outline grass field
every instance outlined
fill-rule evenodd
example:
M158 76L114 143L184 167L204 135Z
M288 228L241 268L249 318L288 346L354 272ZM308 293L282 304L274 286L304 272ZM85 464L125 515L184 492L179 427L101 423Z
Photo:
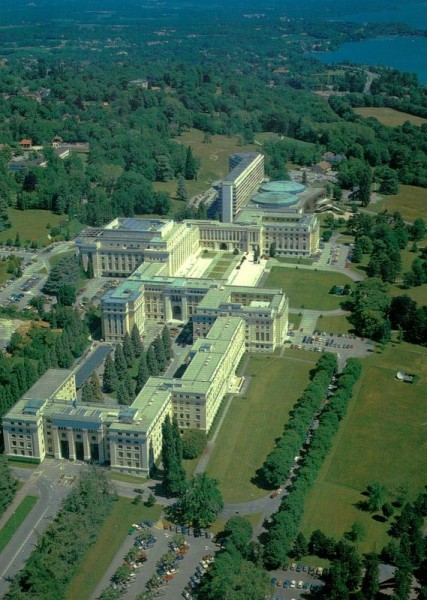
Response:
M134 505L129 498L120 497L114 502L112 512L107 518L94 545L89 550L82 565L71 582L65 596L66 600L88 600L91 596L101 578L109 566L115 555L123 544L130 526L133 522L147 519L156 522L162 511L162 507L158 505L148 508L143 505Z
M341 274L322 271L304 270L294 269L283 267L273 267L264 285L269 288L281 288L288 295L291 308L302 308L322 310L332 310L340 308L340 304L342 297L329 295L329 292L333 285L344 285L352 281L348 278Z
M45 228L49 222L52 227L56 227L61 222L67 219L67 215L57 215L49 211L33 209L24 211L9 208L8 212L11 223L10 228L0 233L0 242L5 243L7 239L15 240L17 230L19 234L22 244L27 240L36 241L40 244L46 244L48 240L49 229Z
M350 529L353 522L359 521L366 529L366 541L360 543L360 551L379 550L385 542L388 524L376 521L368 514L357 509L354 504L364 498L361 494L369 483L379 480L392 493L400 484L408 487L410 499L423 489L427 467L426 434L427 410L425 400L427 396L427 349L407 344L389 345L382 354L375 354L364 360L362 378L358 383L346 417L342 423L331 450L307 499L302 527L303 532L308 535L316 528L322 529L325 533L338 537ZM399 368L420 375L420 380L412 385L398 382L395 376Z
M383 107L361 107L353 109L355 113L365 118L374 117L381 123L386 126L394 127L402 125L408 120L413 125L420 126L424 123L427 123L427 119L412 115L408 113L398 111L391 108Z
M400 185L400 189L398 195L384 196L381 201L369 204L368 211L380 212L386 209L390 212L399 211L405 220L412 222L417 218L423 218L427 223L427 189L414 186L404 185Z
M35 496L25 496L19 505L0 531L0 554L5 547L19 528L37 502L39 498Z
M317 328L327 333L333 332L334 333L348 333L352 330L353 326L349 322L345 316L331 316L333 317L324 316L317 321Z
M265 490L260 489L251 480L261 466L266 456L273 446L275 438L281 435L291 409L307 384L309 371L313 366L313 362L296 360L287 356L282 358L270 356L252 355L244 373L252 379L244 397L237 397L233 399L216 441L215 448L208 464L207 471L209 475L218 478L225 502L236 502L258 498L266 494Z
M112 471L111 470L110 475L112 480L120 481L125 482L139 484L144 483L145 479L141 477L133 476L129 474Z
M203 275L206 277L213 278L222 278L232 263L238 261L238 258L229 253L223 253L216 262L214 261L207 274Z
M197 181L186 181L186 187L189 197L193 196L207 190L213 181L223 178L229 172L228 163L228 156L234 152L246 152L255 150L257 146L251 145L239 145L239 141L236 137L220 135L212 135L210 144L203 143L205 133L196 129L192 129L175 138L175 141L187 146L191 146L193 153L200 161L200 167ZM157 182L152 185L156 191L166 191L170 193L172 197L175 197L177 185L177 180L165 182ZM180 205L174 204L174 208Z

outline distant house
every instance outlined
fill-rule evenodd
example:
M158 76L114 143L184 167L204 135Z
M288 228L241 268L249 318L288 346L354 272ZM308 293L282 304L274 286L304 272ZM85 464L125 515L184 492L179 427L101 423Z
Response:
M63 138L59 136L54 136L54 137L51 141L51 145L53 148L57 148L63 145Z
M14 159L8 163L8 170L12 172L16 172L20 171L27 170L34 167L39 167L43 168L47 166L47 161L43 158L38 158L40 159L30 160L31 161L25 160L18 160Z
M61 159L63 159L67 158L70 154L70 147L65 145L63 146L57 146L54 151L56 156L57 156Z
M312 167L312 172L320 174L324 174L330 171L331 170L331 166L329 162L325 161L321 161Z
M346 160L346 156L343 154L339 153L335 154L332 152L327 152L322 156L323 160L327 162L332 165L332 164L336 164L343 161L344 160Z
M24 138L19 143L20 148L23 150L31 150L32 148L32 141L33 140Z
M128 86L129 87L136 87L144 89L148 89L148 80L146 79L139 78L134 80L129 81Z

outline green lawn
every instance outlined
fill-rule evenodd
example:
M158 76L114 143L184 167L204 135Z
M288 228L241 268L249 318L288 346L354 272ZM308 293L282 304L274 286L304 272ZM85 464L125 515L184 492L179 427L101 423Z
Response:
M408 185L400 185L399 195L383 196L381 201L369 204L368 211L380 212L386 209L390 212L400 211L404 219L412 222L417 218L421 218L427 221L427 189Z
M130 525L136 521L147 519L157 521L162 511L162 506L158 505L147 509L143 504L135 505L127 498L120 497L114 502L112 512L107 518L94 545L90 548L81 567L71 582L66 593L66 600L89 600L100 580L127 536Z
M0 233L0 242L5 243L10 237L14 242L17 230L22 244L27 240L36 241L41 245L45 244L49 241L48 236L50 230L45 227L49 222L52 227L58 226L60 222L65 221L68 217L65 215L57 215L49 211L43 210L33 209L22 211L9 207L8 212L12 227Z
M313 362L304 362L286 357L251 355L244 375L251 377L250 385L244 397L234 397L216 441L215 448L208 464L207 471L209 475L219 479L225 502L238 502L263 496L267 493L250 481L261 466L266 456L273 446L275 438L281 435L291 409L307 384L309 370L313 367Z
M372 117L377 119L381 123L387 126L394 127L402 125L407 121L414 125L420 126L427 121L426 119L404 112L401 112L391 108L385 107L358 107L353 109L355 113L365 118L369 118Z
M236 152L248 152L257 150L256 145L239 145L239 141L237 137L232 136L216 135L211 135L211 143L207 144L203 143L205 133L196 129L190 129L189 131L175 138L175 141L187 146L191 146L193 153L200 161L200 168L197 180L186 182L186 187L189 197L198 194L207 190L213 181L223 178L229 172L228 163L229 154ZM152 185L156 191L168 191L173 198L176 194L177 180L166 182L156 182ZM180 204L174 204L174 209L178 208Z
M303 308L323 310L331 310L340 308L340 304L342 297L329 295L329 292L333 285L344 285L352 281L343 274L321 271L316 271L304 269L293 269L285 267L273 267L263 287L274 288L281 288L288 295L291 308Z
M306 265L312 265L314 261L313 259L297 258L293 258L279 257L277 258L278 262L288 264L292 264L299 265L297 264Z
M307 536L318 527L326 533L338 537L350 529L353 522L358 521L366 528L366 541L360 543L360 548L363 552L375 549L379 551L387 539L388 524L376 521L368 514L357 509L354 504L363 499L362 493L370 482L379 481L392 493L400 484L408 487L410 499L424 488L427 465L425 442L427 415L425 399L427 395L427 349L407 344L389 344L382 354L375 354L364 360L362 378L358 383L346 417L343 421L332 448L308 497L305 508L302 530ZM394 376L399 368L420 375L420 380L412 385L399 382Z
M334 316L330 317L326 316L321 318L317 321L317 329L326 332L328 335L330 332L337 333L348 333L353 327L345 316Z
M140 477L131 475L129 474L112 471L111 471L110 475L113 480L131 483L140 484L146 481L145 478Z
M37 496L25 496L14 512L0 531L0 554L12 538L39 499Z

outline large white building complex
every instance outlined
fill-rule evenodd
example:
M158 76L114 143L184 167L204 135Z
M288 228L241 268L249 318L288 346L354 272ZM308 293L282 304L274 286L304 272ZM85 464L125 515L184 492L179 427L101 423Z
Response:
M243 319L236 317L219 317L205 338L196 341L189 354L188 365L181 378L151 377L136 398L131 406L123 406L93 403L85 404L76 401L75 375L73 371L62 369L50 369L40 379L15 405L3 419L3 430L6 456L28 462L41 462L46 456L75 460L94 460L110 464L112 469L147 477L152 467L160 457L162 441L162 423L167 415L176 417L181 428L196 428L208 432L224 397L235 380L235 371L245 350L245 325Z
M269 254L294 257L310 257L318 251L319 225L315 216L303 213L303 186L289 182L264 182L264 157L257 153L231 155L230 172L221 184L222 222L210 220L176 222L164 219L117 218L103 228L88 228L75 239L76 252L85 270L93 270L94 277L108 277L117 280L101 300L103 337L105 341L118 342L136 326L141 335L164 324L191 323L194 344L180 367L185 371L181 377L151 377L130 406L120 406L112 400L105 404L83 404L77 400L74 371L50 369L17 403L2 420L6 454L15 459L39 462L47 456L75 460L97 460L121 471L146 476L161 454L162 426L166 415L175 416L181 429L192 428L209 431L223 399L228 392L239 388L236 369L244 352L273 352L285 342L288 326L288 299L283 290L266 288L261 283Z

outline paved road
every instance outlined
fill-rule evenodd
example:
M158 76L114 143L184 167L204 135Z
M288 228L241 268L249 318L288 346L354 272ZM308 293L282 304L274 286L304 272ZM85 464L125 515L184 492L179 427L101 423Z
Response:
M72 481L76 473L76 467L73 463L56 461L55 464L47 465L47 468L33 470L13 468L14 473L25 481L14 502L2 519L2 523L15 511L23 497L27 495L39 495L39 500L16 533L0 555L0 598L3 597L10 585L9 578L14 577L23 566L37 543L38 535L44 531L57 513L64 499L68 494L71 488Z

